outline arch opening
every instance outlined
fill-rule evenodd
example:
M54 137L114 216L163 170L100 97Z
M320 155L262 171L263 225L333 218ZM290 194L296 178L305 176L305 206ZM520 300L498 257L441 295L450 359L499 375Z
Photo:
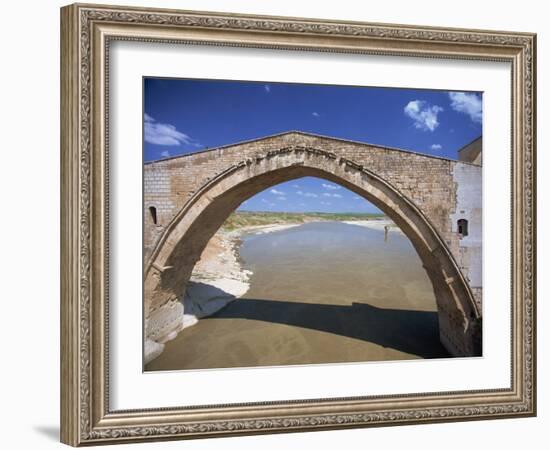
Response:
M164 234L151 254L145 270L145 335L152 340L158 340L177 329L182 311L178 310L178 299L183 295L194 266L208 242L231 213L244 201L259 192L282 182L308 176L320 178L339 184L367 200L381 210L403 231L414 247L432 284L438 308L441 341L452 356L472 356L480 354L480 338L477 324L480 316L468 286L449 250L428 220L414 204L389 183L363 167L322 152L288 151L277 155L243 162L210 181L197 191L167 227Z

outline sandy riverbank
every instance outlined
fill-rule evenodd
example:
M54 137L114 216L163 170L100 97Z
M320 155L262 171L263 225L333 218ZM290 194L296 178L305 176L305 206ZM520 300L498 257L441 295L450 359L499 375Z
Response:
M343 221L342 222L347 224L361 226L373 229L385 231L384 230L387 225L389 232L396 232L404 234L400 228L392 221L388 219L374 219L370 220Z

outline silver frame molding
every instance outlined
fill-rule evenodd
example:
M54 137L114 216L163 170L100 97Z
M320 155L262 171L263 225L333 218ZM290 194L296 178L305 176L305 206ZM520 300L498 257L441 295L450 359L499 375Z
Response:
M154 440L321 430L343 428L534 416L536 412L535 259L536 243L535 140L536 35L529 33L441 28L203 12L76 4L61 8L61 401L61 441L74 446ZM370 54L510 62L512 69L512 182L510 187L512 194L512 324L511 387L507 389L328 399L301 400L147 410L113 411L109 409L108 382L108 216L108 74L109 42L123 40Z

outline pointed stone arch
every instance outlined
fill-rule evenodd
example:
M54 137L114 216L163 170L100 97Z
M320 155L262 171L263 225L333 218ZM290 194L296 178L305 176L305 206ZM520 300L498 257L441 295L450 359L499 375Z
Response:
M480 354L480 313L471 290L449 249L430 221L412 201L389 182L364 166L344 157L318 148L292 145L251 157L232 165L203 184L189 199L168 224L146 261L144 273L145 285L144 290L145 334L148 339L157 340L178 327L181 313L178 300L184 294L186 285L194 267L207 243L227 218L243 201L259 192L282 182L306 176L322 178L341 185L370 201L391 218L408 237L419 256L432 284L437 304L441 342L453 356L471 356Z

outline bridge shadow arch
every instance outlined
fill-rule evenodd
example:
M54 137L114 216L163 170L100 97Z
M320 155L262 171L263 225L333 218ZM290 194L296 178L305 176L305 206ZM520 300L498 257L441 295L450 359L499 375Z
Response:
M472 356L481 354L480 341L479 312L470 288L447 246L434 227L418 207L389 182L362 165L323 150L298 146L291 146L241 161L211 179L195 192L167 226L145 265L144 277L145 315L145 337L154 340L161 334L165 334L178 325L177 314L172 313L183 295L193 269L208 242L231 213L245 200L274 185L306 176L322 178L343 186L375 205L394 221L409 239L419 256L432 284L437 304L441 342L452 356Z
M211 317L217 319L241 319L286 325L328 333L371 343L423 358L440 358L448 356L444 348L437 340L438 316L437 312L401 309L381 308L362 301L354 301L347 305L340 305L297 302L297 301L245 298L232 302ZM220 291L220 295L227 295L224 291Z

